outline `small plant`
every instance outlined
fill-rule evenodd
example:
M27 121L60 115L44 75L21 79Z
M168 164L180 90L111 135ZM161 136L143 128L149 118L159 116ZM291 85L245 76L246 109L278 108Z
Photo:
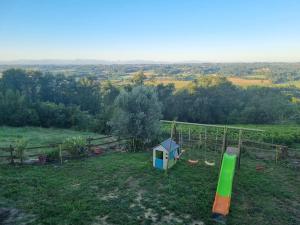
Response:
M87 140L82 137L71 137L73 138L68 138L63 142L62 147L63 149L67 151L70 155L78 157L79 156L83 156L87 154L86 141Z
M59 153L59 149L54 149L56 150L51 151L46 154L46 161L49 162L53 162L58 161L60 156Z
M15 149L17 158L21 159L20 160L21 164L23 164L25 153L25 148L26 148L28 143L27 140L21 139L20 138L17 142Z

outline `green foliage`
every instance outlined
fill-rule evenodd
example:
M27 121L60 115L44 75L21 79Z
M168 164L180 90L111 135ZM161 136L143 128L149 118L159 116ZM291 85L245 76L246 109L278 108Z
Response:
M157 100L162 103L158 112L165 119L203 123L224 124L251 123L255 124L300 123L300 102L296 100L300 98L299 91L294 88L251 87L247 88L238 88L227 81L225 77L235 68L237 74L248 74L266 72L270 70L257 64L245 65L233 64L223 65L206 65L202 67L195 65L185 65L143 66L139 67L121 66L103 68L104 71L115 72L119 74L130 73L136 73L134 77L134 83L119 88L108 81L101 82L94 76L77 77L15 69L10 69L3 72L3 76L0 80L0 125L21 126L33 126L71 128L86 130L91 130L103 133L112 133L112 128L108 122L123 117L124 123L134 115L139 122L146 114L151 115L147 108L142 109L143 103L135 103L135 99L131 99L132 111L128 109L120 110L120 107L112 103L118 98L119 103L124 96L123 92L132 94L134 87L142 86L146 77L143 71L153 70L155 75L155 68L161 68L167 73L172 73L178 76L184 75L188 71L190 75L197 71L210 76L196 76L194 81L188 88L176 91L173 85L160 85L150 88L157 93L157 97L153 104L155 109ZM119 111L119 116L113 119L111 117ZM281 65L277 65L280 71L285 71ZM143 131L139 131L137 136L142 136ZM143 143L148 138L141 137ZM291 70L298 68L293 64ZM137 99L143 95L136 95ZM134 125L140 127L138 122ZM126 129L121 129L123 134Z
M144 80L147 78L144 73L143 71L140 71L135 74L134 75L132 79L132 82L137 85L141 85L144 84Z
M19 139L16 144L15 149L16 154L17 158L19 158L21 162L22 164L25 156L25 148L27 147L28 141L24 139Z
M55 149L55 150L50 151L46 153L46 160L49 162L55 162L59 160L60 158L60 151L59 149Z
M82 137L71 137L73 138L68 138L64 141L62 145L62 149L66 151L71 155L76 157L83 156L87 154L86 143L86 139Z
M153 88L144 86L138 86L133 88L131 92L122 91L115 101L115 110L114 115L110 122L114 132L118 135L122 136L131 137L137 142L142 140L142 143L148 143L159 135L160 131L160 124L159 120L161 117L161 105L157 98L157 94Z

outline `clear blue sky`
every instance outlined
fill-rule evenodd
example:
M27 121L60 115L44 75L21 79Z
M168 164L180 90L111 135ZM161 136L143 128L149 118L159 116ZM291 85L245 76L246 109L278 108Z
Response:
M148 60L180 61L185 60L220 61L300 61L300 0L241 0L237 1L221 0L93 0L0 0L0 60L29 59L93 59L116 60L133 60L137 59Z

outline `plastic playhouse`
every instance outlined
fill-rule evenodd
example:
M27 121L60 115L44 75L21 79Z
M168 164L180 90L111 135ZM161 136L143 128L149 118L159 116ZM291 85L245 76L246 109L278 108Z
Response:
M176 163L179 158L181 152L180 151L180 147L175 141L170 138L153 148L153 167L164 170L171 168L172 166L176 164Z

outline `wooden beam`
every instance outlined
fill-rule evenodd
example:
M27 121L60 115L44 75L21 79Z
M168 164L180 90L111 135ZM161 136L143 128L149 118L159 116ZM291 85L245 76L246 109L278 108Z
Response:
M252 131L261 132L265 132L265 130L250 128L237 127L231 126L220 125L204 124L196 123L182 122L176 121L177 125L178 124L193 125L198 126L210 127L221 128L225 128L225 127L229 129L241 130ZM173 121L164 120L160 120L161 122L166 123L172 123Z

